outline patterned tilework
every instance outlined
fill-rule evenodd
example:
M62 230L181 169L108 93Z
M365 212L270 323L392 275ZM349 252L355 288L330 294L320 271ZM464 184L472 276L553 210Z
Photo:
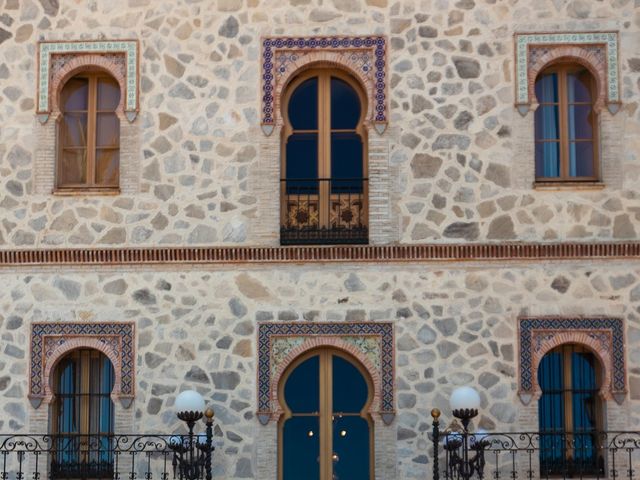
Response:
M349 51L349 64L357 66L365 76L373 76L374 92L373 96L374 106L373 121L377 123L387 123L387 100L386 91L387 87L386 70L386 38L382 36L348 37L272 37L263 39L262 66L263 93L262 102L262 125L275 125L275 115L276 79L286 71L288 65L297 61L299 56L305 52L321 50L330 51Z
M258 329L258 404L260 412L268 412L273 409L270 401L271 379L277 367L274 363L282 362L290 351L303 343L305 337L322 336L334 336L357 348L378 369L381 382L381 412L394 412L394 336L392 322L357 322L335 323L311 322L306 323L296 322L294 323L260 323ZM372 360L372 356L378 357Z
M584 333L596 343L600 345L599 351L611 356L611 389L613 394L626 393L624 341L624 329L623 320L619 318L521 318L520 323L520 392L533 393L537 387L534 383L536 363L536 353L540 351L545 343L549 342L556 335L564 332L571 333L580 332Z
M119 395L131 398L135 392L135 327L133 323L64 323L33 323L31 330L31 354L30 365L31 369L30 390L30 397L46 397L47 391L45 374L47 362L57 360L51 357L57 348L78 338L96 340L105 346L108 351L113 352L120 361L114 368L120 368L120 382Z
M39 42L39 49L38 105L38 113L50 113L50 90L49 85L52 56L58 54L89 53L123 53L126 57L126 89L125 112L136 112L138 108L138 59L139 53L137 40L125 40L123 41L90 41L68 42Z
M530 96L528 78L529 56L533 47L539 46L564 45L576 45L585 46L602 45L606 48L607 82L607 94L608 102L616 103L620 101L618 66L618 32L594 32L592 33L550 33L516 34L516 60L517 104L528 104Z

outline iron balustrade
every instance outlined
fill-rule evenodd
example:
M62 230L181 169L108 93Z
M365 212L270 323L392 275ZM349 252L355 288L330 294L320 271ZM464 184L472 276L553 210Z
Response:
M516 432L498 433L494 432L468 433L468 457L474 459L474 470L469 479L517 479L521 480L544 479L575 479L580 478L622 480L637 480L640 476L640 431L613 431L609 432L559 433L537 432ZM459 432L442 432L439 428L439 422L435 418L432 436L433 480L460 480L459 460L463 457L463 434Z
M280 237L282 245L319 244L368 244L368 178L295 178L297 179L281 179L281 228Z
M12 435L0 435L0 480L112 479L179 480L212 478L211 454L214 448L207 446L206 436L191 435L57 435L16 434ZM195 456L194 467L190 468L183 460L192 447Z

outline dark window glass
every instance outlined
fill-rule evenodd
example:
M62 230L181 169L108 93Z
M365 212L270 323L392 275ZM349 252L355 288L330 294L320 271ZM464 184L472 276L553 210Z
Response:
M593 165L593 146L592 142L571 142L569 145L569 172L571 177L589 177L594 176Z
M367 421L359 416L341 416L335 418L334 423L333 436L334 464L334 478L354 480L370 480L369 458L370 450L369 425Z
M289 119L294 130L316 130L318 127L318 79L315 77L302 82L294 91L289 101L288 110Z
M368 387L366 382L359 370L350 362L339 356L333 356L333 411L345 413L359 413L364 407L366 403L368 395Z
M585 69L575 73L570 73L567 75L568 103L581 102L592 103L591 86L591 74Z
M535 138L538 140L559 139L560 132L559 123L558 106L552 105L540 105L535 112Z
M295 133L288 137L286 148L286 162L287 194L317 194L318 190L318 138L317 134L307 133Z
M591 139L593 136L593 113L590 105L570 105L568 118L569 138L570 140L581 139Z
M549 74L544 74L539 76L535 83L535 91L537 99L540 104L545 103L558 103L558 77L556 73L551 73Z
M319 466L319 420L317 416L311 417L294 417L287 420L283 428L284 444L283 459L284 463L283 474L283 480L318 480L320 475Z
M359 121L361 113L360 101L357 92L346 82L333 76L331 79L331 129L355 129Z
M541 177L551 178L552 177L560 177L560 157L559 142L537 142L535 146L536 174Z
M300 364L288 377L284 390L286 404L293 413L313 413L320 411L319 402L319 389L320 383L319 376L319 356L314 356Z
M101 111L107 110L108 111L114 111L118 106L120 99L120 86L113 78L100 78L98 83L97 102L97 109Z
M89 80L86 78L78 77L74 77L65 84L61 94L61 104L62 108L65 112L80 111L88 111L88 98Z
M359 135L355 133L337 132L331 133L331 146L332 156L331 160L332 182L332 193L362 193L363 164L362 162L363 150L363 146Z

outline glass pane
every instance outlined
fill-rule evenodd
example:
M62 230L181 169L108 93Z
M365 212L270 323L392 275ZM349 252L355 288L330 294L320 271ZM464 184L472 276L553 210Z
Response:
M319 424L318 417L294 417L287 420L283 427L283 480L319 480Z
M333 373L333 412L354 413L359 413L365 405L368 397L368 387L366 382L359 370L353 364L341 357L333 355L332 359Z
M568 105L568 120L569 138L570 140L581 139L592 139L593 135L593 122L594 118L591 106L587 105Z
M588 70L584 69L575 73L571 73L567 75L567 90L568 102L585 102L592 103L591 87L590 89L592 78Z
M59 169L59 185L62 186L72 184L86 184L86 149L74 149L72 150L63 150L60 168Z
M563 354L559 351L552 351L545 355L541 361L538 370L538 381L542 390L542 394L538 402L539 416L539 425L540 431L549 432L560 432L564 431L564 416L563 383L564 372L563 365Z
M98 147L103 147L107 146L112 147L119 147L119 120L116 114L110 113L97 113L97 122L96 143Z
M104 186L118 186L119 170L119 150L103 149L98 149L96 152L96 158L95 183Z
M535 83L535 91L537 99L539 103L558 103L558 79L556 73L552 73L548 74L539 75Z
M535 139L539 140L544 139L559 139L559 111L557 106L539 106L535 112Z
M285 385L284 391L286 404L293 413L314 413L319 411L319 356L314 356L300 364L289 376Z
M117 107L120 100L120 88L118 83L114 79L105 77L98 80L97 105L98 110L105 110L114 111Z
M569 174L573 177L594 177L593 147L592 142L571 142L569 145Z
M355 480L370 480L370 456L369 423L361 417L351 416L343 416L334 420L333 425L333 450L334 479Z
M61 93L61 107L62 111L80 111L87 110L88 106L88 89L89 81L87 78L73 77L64 86Z
M305 81L296 88L289 101L288 110L289 119L294 130L313 130L317 129L318 121L318 79L315 77Z
M318 178L318 140L317 134L293 134L288 139L286 147L286 166L287 194L310 194L317 193L318 189L318 183L316 179ZM305 180L292 181L292 179L303 179Z
M360 118L361 113L360 100L356 91L346 82L340 79L332 77L331 80L331 129L355 129Z
M86 147L87 143L87 113L65 113L62 122L62 141L63 147Z
M358 134L354 133L331 133L331 167L332 193L358 193L362 192L363 165L363 147L362 142Z
M560 176L560 165L559 142L537 142L535 147L536 167L536 176L539 177L552 178Z

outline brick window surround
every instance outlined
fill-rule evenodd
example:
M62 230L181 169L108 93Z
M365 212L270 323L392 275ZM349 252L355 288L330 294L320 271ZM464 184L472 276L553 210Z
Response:
M524 404L530 404L532 400L538 400L542 392L537 381L538 367L545 354L563 344L573 343L581 345L590 350L600 362L603 374L600 396L605 400L613 399L620 404L624 401L627 392L625 359L624 322L619 318L595 317L524 317L519 319L519 395Z
M590 190L606 188L617 189L622 188L624 180L623 149L624 115L616 115L621 106L621 96L618 53L619 47L618 32L608 31L578 32L560 31L547 33L519 32L515 34L515 106L520 115L514 115L512 127L515 151L521 152L513 161L512 171L520 173L512 175L513 188L551 190L561 189ZM596 81L595 109L599 125L599 178L592 182L535 182L534 112L538 106L534 88L536 78L545 68L564 62L578 64L588 69Z
M394 170L389 166L390 136L388 125L388 108L387 39L383 36L369 36L353 37L334 36L330 37L266 37L262 39L262 82L261 129L263 133L260 139L259 160L250 180L258 198L257 204L261 221L252 227L252 237L264 244L279 245L280 211L272 193L280 190L281 148L281 133L283 126L281 98L290 81L301 72L311 68L325 68L338 69L346 72L359 82L366 96L364 127L367 132L368 154L365 159L367 163L369 192L368 209L369 244L387 244L397 240L399 227L396 216L392 217L391 200Z
M130 406L135 396L135 324L131 322L116 322L108 323L64 322L58 323L48 322L46 323L33 323L31 327L29 399L33 407L38 409L42 402L49 404L53 399L51 380L56 364L70 351L81 348L88 348L100 351L110 360L114 368L115 380L111 395L113 400L119 400L124 409Z
M52 193L55 189L55 165L57 153L57 131L61 114L59 104L60 91L66 82L75 75L85 72L106 72L120 84L121 98L116 113L120 121L120 180L119 189L121 193L130 194L138 193L139 187L139 164L140 136L139 127L135 122L139 109L139 44L134 40L121 41L62 41L42 42L38 43L38 72L37 115L40 124L35 127L37 143L34 174L34 193L45 195ZM97 194L87 189L85 194Z

